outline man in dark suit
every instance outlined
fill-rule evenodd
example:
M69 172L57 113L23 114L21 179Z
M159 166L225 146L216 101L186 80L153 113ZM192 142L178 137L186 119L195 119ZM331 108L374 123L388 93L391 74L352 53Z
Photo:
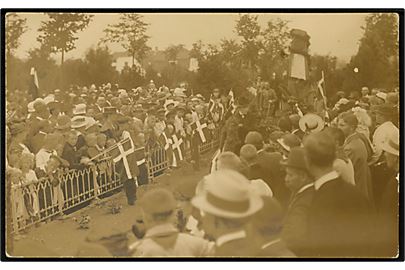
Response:
M291 190L292 194L284 221L282 233L282 238L290 249L298 256L305 256L307 252L307 234L308 212L311 205L314 194L313 180L308 172L305 164L304 149L301 147L296 147L291 149L288 160L281 163L286 167L286 172L285 182L287 187Z
M371 255L372 244L370 240L372 237L371 230L372 222L369 203L366 197L355 187L343 181L340 177L337 172L333 170L333 162L335 158L335 144L333 139L324 132L320 132L311 134L304 139L304 147L306 163L309 172L315 180L314 182L315 194L311 205L309 209L308 220L308 246L310 250L309 256L314 257L363 257Z

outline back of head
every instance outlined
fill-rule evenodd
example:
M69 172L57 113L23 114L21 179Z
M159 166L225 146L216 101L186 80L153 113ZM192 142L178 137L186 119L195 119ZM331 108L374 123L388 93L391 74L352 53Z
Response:
M223 169L236 171L246 176L247 171L246 173L247 168L246 164L244 164L238 156L232 152L224 152L218 156L218 170L225 170Z
M357 128L358 124L358 120L355 114L351 111L345 111L347 112L342 112L338 117L338 118L343 120L345 123L355 128Z
M255 146L257 150L259 150L263 148L263 137L260 132L254 131L249 131L245 138L245 144L251 144Z
M318 167L327 167L332 166L335 159L336 153L336 148L334 139L326 132L322 131L323 132L315 133L311 134L304 139L304 148L306 159L308 164Z
M241 159L245 160L246 162L250 163L255 161L257 157L257 150L255 146L251 144L246 144L242 146L240 150L240 155Z
M334 127L326 127L324 131L334 139L338 146L343 146L345 140L345 136L342 130L338 128Z
M142 197L140 201L140 205L142 209L146 216L150 217L154 222L163 222L167 221L170 216L172 215L176 208L177 203L173 195L169 190L161 188L156 188L146 192Z

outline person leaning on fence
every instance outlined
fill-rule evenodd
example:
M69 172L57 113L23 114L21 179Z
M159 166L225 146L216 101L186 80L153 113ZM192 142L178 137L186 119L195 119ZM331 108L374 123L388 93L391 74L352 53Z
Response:
M246 177L235 171L231 170L218 170L205 177L206 181L205 192L195 196L191 201L192 205L201 211L202 227L206 235L210 238L215 240L215 251L214 255L219 257L238 256L238 257L255 255L256 249L255 243L248 238L245 227L251 216L263 207L263 201L261 197L251 191L249 183Z
M176 257L181 256L186 257L193 256L191 257L209 256L212 252L212 246L208 241L201 238L184 233L180 233L174 224L176 219L176 211L177 203L172 193L166 189L160 188L156 188L145 193L140 202L143 213L143 219L146 230L144 237L140 240L130 245L129 248L133 257L151 257L155 256L162 257Z

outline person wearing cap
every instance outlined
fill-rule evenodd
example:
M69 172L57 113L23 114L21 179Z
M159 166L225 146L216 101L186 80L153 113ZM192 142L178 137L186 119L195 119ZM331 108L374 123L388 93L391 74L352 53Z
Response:
M288 156L291 148L300 146L301 144L299 137L293 134L288 133L284 135L281 138L277 139L278 144L279 142L281 152L283 155L283 156L285 160Z
M362 98L366 98L368 100L370 96L369 95L369 88L365 86L363 88L362 86L361 93Z
M292 251L298 256L305 256L308 251L306 250L307 240L307 232L308 212L315 192L313 184L313 180L308 171L306 166L304 149L301 146L292 148L288 159L281 162L281 163L286 169L285 183L292 193L283 223L282 238L286 243L288 247Z
M379 246L377 256L388 257L392 258L398 255L399 241L399 225L399 178L400 153L399 148L399 132L392 132L387 138L382 147L389 172L388 176L379 180L385 182L381 189L382 194L381 199L377 205L378 220L377 227L379 230L377 234Z
M84 164L80 163L80 161L82 154L83 148L81 149L77 148L78 136L78 132L74 130L70 130L66 135L66 142L65 142L61 156L64 159L69 163L68 167L71 169L75 169L79 170L84 168L85 166Z
M130 245L129 248L133 257L172 257L176 256L187 257L197 257L208 256L212 254L213 245L204 239L181 232L175 226L177 203L172 193L168 190L161 188L157 188L146 192L140 200L140 204L143 214L143 219L146 231L144 237L140 240Z
M263 198L263 208L253 215L247 227L248 235L251 240L257 245L257 250L255 256L259 257L276 258L296 257L295 255L286 245L280 234L282 229L283 217L284 217L282 208L275 198L268 197Z
M76 116L71 119L71 128L77 131L78 136L77 147L79 149L85 146L86 144L84 136L85 136L85 132L86 128L90 121L88 117L84 116Z
M371 244L373 244L372 229L373 222L370 212L370 204L368 200L358 188L343 181L338 174L333 168L333 163L336 157L335 140L324 131L311 134L304 139L304 149L306 165L309 173L313 177L315 193L308 212L308 238L307 247L309 252L308 256L313 257L359 257L371 255Z
M215 240L215 251L214 256L221 257L227 257L231 256L244 257L256 255L256 245L248 237L246 230L246 226L252 216L263 207L263 201L261 197L255 193L251 191L249 181L241 174L235 171L225 169L216 171L205 177L206 186L205 191L195 196L191 201L192 205L201 211L202 227L207 237Z
M342 113L338 116L338 128L342 130L345 136L345 139L343 147L345 154L349 157L353 164L354 168L354 178L356 186L371 203L373 203L374 199L371 178L371 174L368 162L371 158L373 154L372 146L364 135L360 133L356 132L357 127L358 123L357 117L350 111Z

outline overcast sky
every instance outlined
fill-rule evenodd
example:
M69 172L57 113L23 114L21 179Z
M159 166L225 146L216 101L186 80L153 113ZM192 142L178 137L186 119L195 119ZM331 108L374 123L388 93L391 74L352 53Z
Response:
M259 24L264 27L270 19L278 17L289 21L289 28L297 28L307 31L311 38L311 44L310 49L312 54L328 54L336 56L346 62L357 52L359 41L363 33L361 29L365 22L366 14L290 14L276 14L259 14ZM147 34L152 37L147 44L153 48L165 49L169 44L185 44L187 48L191 48L191 44L200 39L205 43L219 43L222 38L236 38L234 30L238 14L208 14L163 14L144 14L145 21L150 24ZM84 31L77 34L76 49L67 53L66 58L78 58L83 57L86 50L92 46L95 46L103 35L103 30L106 26L117 22L119 14L95 14L92 21ZM27 58L27 52L30 48L39 47L39 43L36 40L41 21L48 17L42 13L19 14L26 18L29 29L21 38L21 45L16 52L17 56L23 58ZM119 44L113 44L109 46L113 52L124 51Z

